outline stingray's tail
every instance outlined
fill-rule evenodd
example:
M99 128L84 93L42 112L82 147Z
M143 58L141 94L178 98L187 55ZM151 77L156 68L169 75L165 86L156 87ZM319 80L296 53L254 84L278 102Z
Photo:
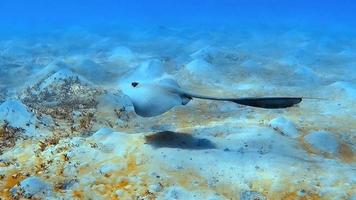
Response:
M294 106L302 101L302 97L264 97L260 98L244 98L230 99L226 99L226 100L243 105L255 107L271 109L285 108Z
M256 97L236 98L225 98L211 97L202 95L194 94L185 94L189 97L204 99L216 100L223 101L228 101L243 105L262 108L270 109L274 109L291 107L301 102L303 98L301 97Z

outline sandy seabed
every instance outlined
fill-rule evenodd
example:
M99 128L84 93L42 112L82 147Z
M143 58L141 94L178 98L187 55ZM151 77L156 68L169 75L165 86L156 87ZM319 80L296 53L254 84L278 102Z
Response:
M161 26L154 28L94 32L83 29L63 30L26 37L2 38L0 45L0 199L182 199L232 200L269 199L345 199L356 200L356 72L356 38L344 33L329 31L301 30L289 28L273 29L215 29L197 30L190 28L173 28ZM242 106L227 102L209 101L194 99L187 105L177 107L162 115L150 118L143 118L136 115L125 91L132 81L149 82L164 75L171 74L182 87L190 91L217 96L239 97L256 96L301 96L319 99L306 99L298 106L286 109L269 110Z

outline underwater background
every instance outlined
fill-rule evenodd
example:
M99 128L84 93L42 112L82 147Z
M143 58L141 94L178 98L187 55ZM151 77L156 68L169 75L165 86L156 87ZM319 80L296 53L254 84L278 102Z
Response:
M2 0L0 4L0 199L69 199L220 200L335 199L356 200L356 1L348 0L298 0L294 1L280 0L151 0L85 0L70 1L32 0ZM176 80L183 90L216 97L305 97L299 105L283 109L266 109L243 106L230 102L194 99L185 105L176 106L161 115L150 117L141 117L136 113L132 103L132 81L151 85L167 75ZM165 97L159 96L157 101Z

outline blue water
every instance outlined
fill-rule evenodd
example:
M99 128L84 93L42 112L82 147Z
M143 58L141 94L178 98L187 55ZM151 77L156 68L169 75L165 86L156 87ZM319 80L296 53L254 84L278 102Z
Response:
M243 24L254 25L287 26L306 26L314 28L319 27L351 29L356 26L356 3L351 0L343 0L339 1L335 0L314 1L302 0L295 1L275 0L208 0L204 1L198 0L184 0L180 1L168 0L156 0L152 1L136 0L91 0L87 1L81 0L74 1L68 0L59 1L41 0L30 1L22 0L17 0L9 1L3 0L0 5L1 32L15 33L38 32L55 28L65 28L71 26L83 26L91 28L100 27L107 25L134 25L138 26L142 25L149 26L161 25L168 26L185 26L189 25L202 26L224 26L228 25L237 26Z

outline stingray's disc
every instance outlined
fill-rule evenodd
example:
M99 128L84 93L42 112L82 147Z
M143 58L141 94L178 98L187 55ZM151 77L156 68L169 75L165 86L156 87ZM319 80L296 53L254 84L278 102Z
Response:
M177 94L171 92L164 87L160 87L159 85L153 84L143 84L135 87L131 89L131 91L127 94L131 100L133 104L136 113L141 116L146 117L151 117L156 116L162 114L166 112L175 106L182 104L182 98Z

